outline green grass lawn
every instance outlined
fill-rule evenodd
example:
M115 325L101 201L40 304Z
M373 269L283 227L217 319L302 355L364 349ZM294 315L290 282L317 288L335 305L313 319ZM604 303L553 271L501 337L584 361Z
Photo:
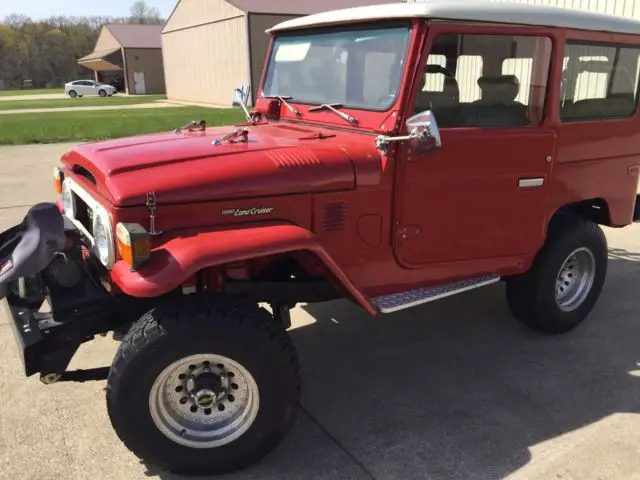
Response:
M28 95L45 94L60 93L64 93L64 87L53 87L55 88L35 89L18 89L4 90L0 90L0 96L15 96Z
M230 125L244 121L242 109L220 109L196 107L173 107L171 108L112 110L98 110L67 112L53 112L39 115L18 113L14 114L0 115L0 144L25 144L85 141L115 138L143 133L148 133L172 130L183 125L192 120L206 120L208 126Z
M95 106L110 106L129 105L149 103L159 100L166 99L166 95L155 95L137 96L115 96L102 98L98 96L94 97L86 97L73 99L69 98L62 99L42 100L4 100L0 101L0 110L13 110L32 109L55 108L69 108Z

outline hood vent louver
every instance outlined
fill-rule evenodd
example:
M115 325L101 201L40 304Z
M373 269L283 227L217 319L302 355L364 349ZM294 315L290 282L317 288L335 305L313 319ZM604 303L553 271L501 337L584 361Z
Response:
M319 167L323 165L320 159L309 149L301 147L294 147L273 151L267 152L267 156L281 169L290 169L310 167Z
M347 221L347 205L343 202L333 202L325 205L322 220L322 229L326 232L330 232L342 230L346 227Z
M88 169L79 165L75 165L71 168L72 172L79 176L84 178L90 182L95 185L97 184L95 177Z

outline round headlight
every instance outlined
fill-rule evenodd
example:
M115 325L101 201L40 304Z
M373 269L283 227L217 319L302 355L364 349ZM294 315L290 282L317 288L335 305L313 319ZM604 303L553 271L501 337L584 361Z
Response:
M94 249L97 256L100 261L105 267L109 268L113 262L114 258L114 244L112 230L110 220L106 213L96 210L94 213L93 229Z
M75 218L76 209L75 200L70 187L68 183L64 182L62 186L62 204L64 209L65 215L71 218Z

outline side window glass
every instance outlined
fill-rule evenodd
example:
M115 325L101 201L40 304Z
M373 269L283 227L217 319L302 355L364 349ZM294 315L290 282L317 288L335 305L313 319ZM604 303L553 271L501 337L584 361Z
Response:
M560 110L561 121L567 122L629 117L635 113L637 106L638 75L640 66L640 48L627 47L619 45L592 45L570 42L566 45L561 87Z
M437 37L433 44L425 66L415 104L415 112L432 109L441 127L516 127L537 125L542 123L551 55L551 39L544 37L493 35L458 35L448 34Z

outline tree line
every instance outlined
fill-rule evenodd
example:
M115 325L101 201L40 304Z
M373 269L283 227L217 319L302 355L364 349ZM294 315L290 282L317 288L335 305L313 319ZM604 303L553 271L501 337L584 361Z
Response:
M26 80L30 80L34 88L43 88L51 86L60 86L67 82L80 78L91 78L91 71L77 64L78 59L92 52L103 25L117 23L164 24L156 8L149 8L143 0L138 0L131 8L131 16L121 17L89 16L85 17L58 16L36 21L24 15L10 15L0 22L0 88L18 88L24 85Z

